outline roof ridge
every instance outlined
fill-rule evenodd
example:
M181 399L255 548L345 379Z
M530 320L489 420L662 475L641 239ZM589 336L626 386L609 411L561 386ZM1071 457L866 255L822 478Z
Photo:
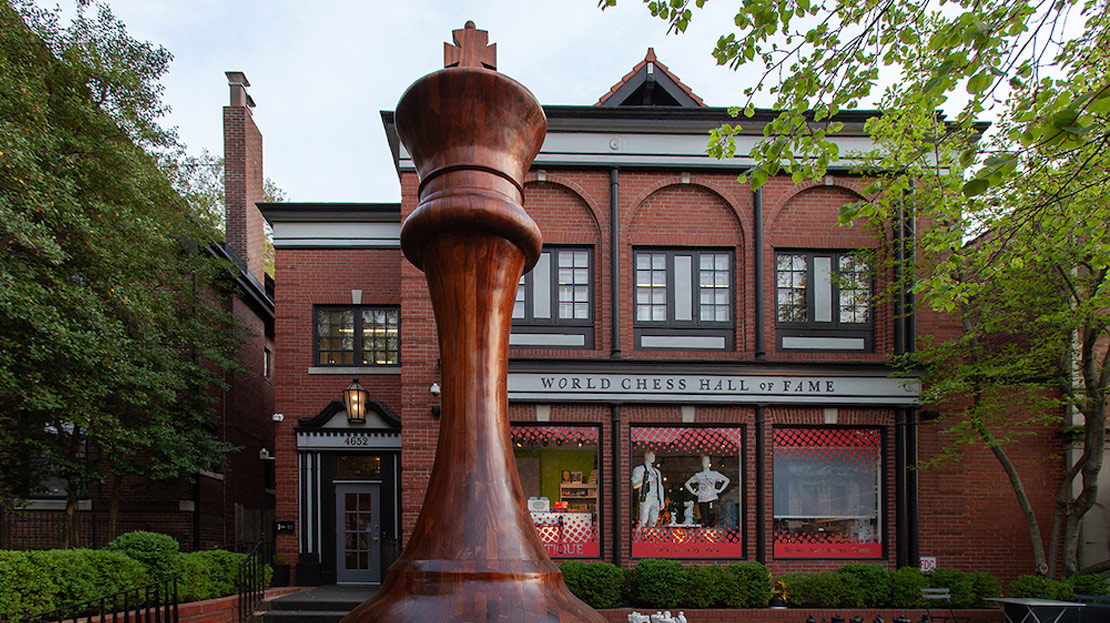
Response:
M629 82L646 64L651 63L666 75L686 94L700 107L706 107L705 102L688 86L681 81L678 76L663 63L659 61L653 47L648 47L644 59L638 63L603 95L594 105L601 106L619 90Z

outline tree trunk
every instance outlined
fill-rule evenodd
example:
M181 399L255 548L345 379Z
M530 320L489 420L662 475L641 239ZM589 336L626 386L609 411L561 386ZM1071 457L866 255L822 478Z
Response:
M1006 472L1027 524L1029 535L1033 549L1035 568L1036 572L1043 575L1047 573L1049 569L1046 562L1044 546L1039 528L1039 524L1019 475L1010 458L1001 445L997 443L989 431L979 420L973 424L979 434Z
M1069 506L1069 511L1065 525L1064 540L1064 572L1069 577L1079 572L1079 564L1078 555L1080 543L1080 535L1083 517L1098 502L1098 479L1102 464L1105 441L1105 413L1104 406L1100 401L1082 409L1085 420L1084 452L1081 456L1082 463L1078 465L1082 480L1082 487L1079 494Z
M113 475L112 480L112 491L110 501L107 532L105 540L105 543L111 542L118 534L117 530L123 475L118 473Z
M77 529L77 507L78 503L76 487L72 481L67 481L67 501L64 513L64 519L63 526L65 538L63 542L66 549L79 547Z
M1110 377L1110 353L1106 352L1105 347L1099 348L1099 338L1102 332L1086 326L1082 332L1080 351L1080 369L1082 377L1082 395L1084 399L1080 404L1080 411L1084 418L1083 452L1075 465L1070 466L1061 497L1067 500L1067 513L1064 531L1064 574L1070 576L1079 572L1079 558L1080 536L1083 517L1098 501L1098 480L1102 465L1105 446L1106 406L1107 398L1105 389ZM1070 496L1070 486L1077 475L1081 477L1081 491L1073 500Z

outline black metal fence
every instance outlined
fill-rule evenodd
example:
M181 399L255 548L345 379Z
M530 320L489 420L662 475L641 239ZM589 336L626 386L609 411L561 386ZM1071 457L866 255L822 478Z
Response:
M64 512L56 511L6 509L0 506L0 550L41 550L67 547L68 535ZM118 518L114 532L110 528L107 513L81 511L76 514L73 529L76 533L75 541L78 547L97 549L103 547L117 536L126 532L152 529L150 522Z
M268 563L272 558L272 545L264 541L258 541L249 551L246 558L240 565L238 571L238 623L245 623L250 615L263 599L266 586L265 571Z
M178 606L177 575L148 584L84 602L69 605L62 608L36 614L27 613L19 619L20 623L115 623L178 623Z

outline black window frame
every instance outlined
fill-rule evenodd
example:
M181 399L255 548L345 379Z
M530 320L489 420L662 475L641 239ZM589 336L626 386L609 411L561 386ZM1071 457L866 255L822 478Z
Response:
M332 305L314 305L312 313L313 357L313 367L329 367L333 368L354 367L399 368L401 364L401 352L400 335L401 313L400 306L394 305ZM362 358L364 353L363 342L363 311L374 311L379 310L397 313L397 342L396 361L389 363L363 362ZM321 337L318 332L318 312L323 310L331 312L342 311L351 311L353 316L353 347L351 363L322 363L320 357L321 349Z
M534 291L536 267L521 276L514 305L522 302L524 317L512 317L512 333L538 335L555 333L564 334L582 335L582 345L559 345L513 344L512 348L535 349L592 349L594 345L594 327L596 320L596 306L597 300L595 289L597 283L594 247L590 245L552 245L543 247L541 255L548 255L550 317L536 319ZM565 254L569 254L585 253L587 265L585 269L587 280L585 287L588 299L585 303L587 308L587 318L563 318L560 313L560 302L559 260ZM572 266L569 270L577 270Z
M737 319L737 276L736 263L737 253L735 247L661 247L646 246L633 248L631 269L632 283L631 308L636 350L690 350L718 352L735 350L735 338ZM728 321L701 320L700 282L701 262L702 255L724 255L729 258L728 273ZM663 254L665 258L666 320L639 320L638 281L637 275L639 257L645 254ZM691 256L693 273L690 288L691 320L676 320L677 296L674 262L675 256ZM716 348L641 346L642 337L646 332L652 335L725 337L725 345L723 349Z
M772 307L775 322L777 347L779 351L802 352L825 351L874 353L874 319L876 311L874 262L869 249L819 249L775 248L773 261L774 279ZM841 275L840 264L843 257L853 257L864 260L868 268L868 319L864 322L842 322L840 311ZM780 320L779 305L779 258L788 255L805 255L805 299L806 321L792 321ZM831 321L816 321L815 281L814 258L829 257L832 277L830 287ZM783 347L784 337L813 337L852 338L863 339L863 349L833 348L805 348Z

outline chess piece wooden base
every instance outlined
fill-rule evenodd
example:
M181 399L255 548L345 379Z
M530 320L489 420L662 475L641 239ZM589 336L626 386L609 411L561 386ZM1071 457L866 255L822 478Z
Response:
M441 357L442 390L439 441L425 501L406 547L375 597L352 611L342 623L484 621L605 621L568 591L556 566L550 561L526 511L510 440L507 393L508 342L517 282L538 258L543 242L538 228L521 207L523 176L541 145L547 128L542 109L526 88L491 69L463 66L429 74L413 85L399 101L396 117L398 133L412 157L420 179L420 205L405 222L400 237L405 256L425 273L436 318Z

